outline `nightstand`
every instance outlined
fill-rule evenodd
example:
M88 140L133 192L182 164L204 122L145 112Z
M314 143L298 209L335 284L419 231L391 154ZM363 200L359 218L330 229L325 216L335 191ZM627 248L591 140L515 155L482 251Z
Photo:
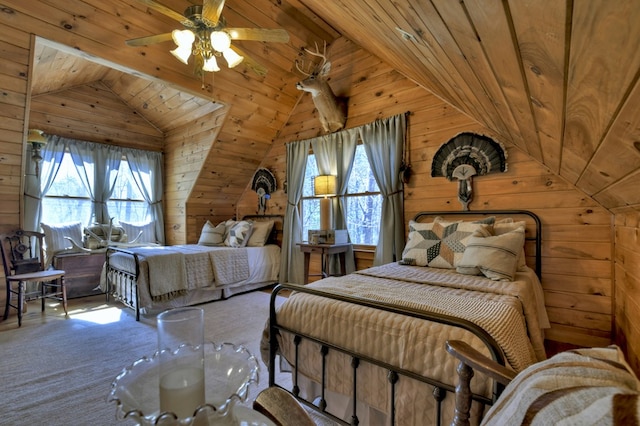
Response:
M341 267L340 275L346 275L346 269L345 254L351 246L351 243L335 244L320 244L298 243L299 248L304 254L304 284L309 283L309 267L311 254L319 254L321 257L322 278L329 276L328 269L329 265L328 260L330 255L338 254Z

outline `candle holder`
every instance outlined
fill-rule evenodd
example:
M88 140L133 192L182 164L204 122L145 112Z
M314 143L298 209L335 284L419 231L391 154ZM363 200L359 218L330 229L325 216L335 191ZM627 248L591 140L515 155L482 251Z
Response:
M204 347L205 403L197 407L192 416L181 418L173 412L160 412L160 359L167 356L166 350L158 351L150 357L142 357L125 368L112 382L108 402L117 403L116 416L118 420L132 419L141 425L205 425L234 424L232 409L235 402L246 400L250 383L258 383L259 364L257 360L246 348L228 343L217 344L208 341ZM171 353L178 357L181 351L191 351L200 349L185 345Z

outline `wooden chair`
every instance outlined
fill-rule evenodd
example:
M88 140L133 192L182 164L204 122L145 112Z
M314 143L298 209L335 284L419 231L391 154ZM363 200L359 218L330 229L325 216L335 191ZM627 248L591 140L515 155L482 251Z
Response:
M483 424L493 425L510 424L556 424L571 417L573 424L640 424L640 384L619 347L613 345L603 348L581 348L562 352L546 360L534 364L519 374L497 363L463 342L454 340L446 342L446 350L460 361L457 371L459 381L456 387L455 414L450 426L465 426L470 424L471 394L470 383L475 371L490 377L506 387L494 396L494 404L484 415Z
M4 319L8 318L10 308L16 308L18 317L18 323L20 327L26 300L41 299L42 303L42 312L45 312L45 299L53 299L61 302L66 316L67 314L67 304L66 289L64 279L65 271L53 269L44 270L44 251L43 247L44 233L19 230L12 234L2 236L0 243L7 289ZM27 283L36 283L36 289L30 291L27 287Z

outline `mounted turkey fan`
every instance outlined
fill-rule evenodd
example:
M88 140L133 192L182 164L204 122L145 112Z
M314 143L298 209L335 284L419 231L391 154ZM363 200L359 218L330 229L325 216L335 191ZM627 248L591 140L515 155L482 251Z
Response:
M440 147L433 158L431 177L443 176L450 180L459 179L458 198L463 206L463 210L469 210L468 206L472 199L472 177L476 175L480 176L496 172L505 172L507 168L506 160L507 156L506 151L501 144L486 136L472 133L465 132L456 136Z
M287 43L290 35L283 29L239 28L227 28L225 19L221 15L225 0L203 0L202 6L198 5L189 6L184 12L184 16L152 0L138 0L152 9L180 22L186 28L182 30L175 30L169 33L160 34L127 40L126 45L136 47L174 40L178 47L170 52L180 61L187 64L190 56L193 55L196 75L203 75L204 71L211 72L220 71L216 59L223 56L228 64L229 68L233 68L244 60L247 66L261 76L266 75L267 69L253 60L245 53L235 45L231 45L231 40L243 40Z
M259 200L258 207L258 214L264 214L266 209L266 200L270 198L270 194L276 190L276 181L275 177L271 171L265 168L262 168L257 170L253 177L251 187L258 195Z

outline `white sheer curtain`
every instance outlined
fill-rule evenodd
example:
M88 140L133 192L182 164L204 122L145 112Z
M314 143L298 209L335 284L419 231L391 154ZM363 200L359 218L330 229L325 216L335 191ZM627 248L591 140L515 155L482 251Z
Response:
M287 203L283 225L283 239L281 253L281 261L279 277L280 282L304 284L303 254L295 244L302 242L302 226L298 204L302 196L306 164L309 151L310 141L304 141L287 143L286 150Z
M68 147L76 169L85 187L88 191L90 195L92 203L92 218L91 222L100 223L109 223L110 217L108 210L107 203L113 191L117 176L117 172L120 166L122 155L121 148L109 145L105 145L82 141L70 141Z
M123 150L130 167L135 182L149 206L150 215L155 225L156 238L161 244L165 244L163 205L163 196L162 153L158 152L146 151L127 148Z
M374 257L374 265L386 264L400 259L405 243L405 231L403 201L403 183L400 177L400 168L402 163L405 138L406 134L406 114L401 114L385 119L376 121L358 128L373 173L383 197L381 211L380 234Z

